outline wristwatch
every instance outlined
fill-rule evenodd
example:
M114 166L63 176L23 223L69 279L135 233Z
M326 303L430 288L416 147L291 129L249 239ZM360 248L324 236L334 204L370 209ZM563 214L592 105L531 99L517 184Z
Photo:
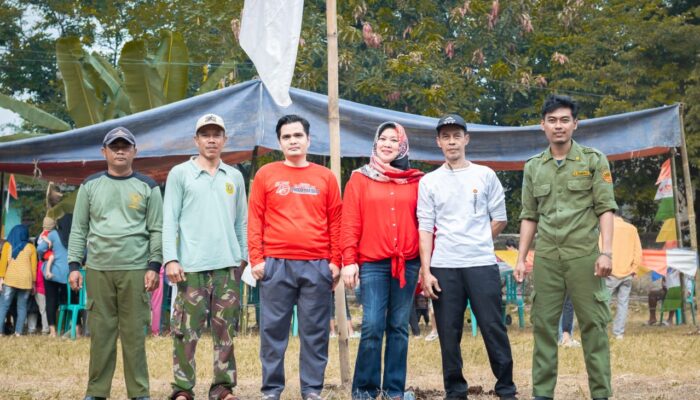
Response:
M601 255L608 257L611 261L612 259L612 252L600 252L600 256Z

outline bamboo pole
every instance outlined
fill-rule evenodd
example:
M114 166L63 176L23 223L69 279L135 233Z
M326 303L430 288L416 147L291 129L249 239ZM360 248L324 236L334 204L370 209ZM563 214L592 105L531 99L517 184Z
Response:
M246 336L248 333L248 302L249 294L252 289L249 285L243 282L242 285L241 303L240 324L240 332ZM251 165L246 189L248 190L248 197L250 194L250 189L252 185L254 177L257 171L257 159L258 145L253 148L251 159ZM256 305L257 308L260 305Z
M340 133L339 110L338 63L337 7L335 0L326 0L328 59L328 109L331 169L340 186ZM335 287L335 305L338 336L340 372L342 385L346 386L351 383L349 362L348 333L345 309L345 291L342 282Z
M675 148L670 149L670 161L672 173L671 172L672 179L674 214L677 239L677 246L680 248L684 247L683 234L681 224L682 215L681 210L681 198L677 180L677 170L675 158L677 152ZM682 321L687 321L686 317L685 296L681 296L681 309ZM683 273L680 274L681 293L685 293L685 278ZM677 324L682 323L677 320Z
M698 249L698 244L696 220L696 216L694 206L694 194L690 172L689 165L686 142L683 115L684 104L681 103L679 113L680 111L681 145L681 153L685 190L689 223L690 237L690 242L691 248L697 251Z
M681 197L680 192L678 188L677 173L677 169L675 160L676 152L677 152L675 148L670 149L670 161L672 172L672 183L674 202L674 215L676 222L676 231L678 247L682 248L684 246L682 234L681 221L682 217L681 210Z
M5 235L4 234L5 224L4 217L4 209L5 205L4 204L0 204L0 239L4 239ZM4 180L5 176L4 172L0 172L0 202L2 202L5 186L5 184Z
M689 224L690 242L691 248L697 252L698 248L696 220L694 205L694 193L690 173L685 134L684 122L683 115L684 105L682 102L679 108L681 136L681 153L683 172ZM696 273L696 289L700 281L700 273Z

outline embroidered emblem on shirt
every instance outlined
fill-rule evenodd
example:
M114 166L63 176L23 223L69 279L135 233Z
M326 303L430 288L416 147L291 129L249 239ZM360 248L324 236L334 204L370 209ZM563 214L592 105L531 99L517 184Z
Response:
M591 176L591 172L587 170L583 170L579 171L574 171L573 174L574 177L581 176Z
M128 207L134 209L139 209L142 198L143 197L139 194L137 193L133 193L129 195L130 201L130 205L129 203Z
M232 183L226 182L225 187L227 194L232 195L234 194L234 186Z
M602 175L602 179L606 182L608 183L612 183L612 176L610 171L608 170L609 171L604 171Z
M275 183L276 190L276 194L283 196L285 196L289 194L290 190L290 185L288 181L279 181Z

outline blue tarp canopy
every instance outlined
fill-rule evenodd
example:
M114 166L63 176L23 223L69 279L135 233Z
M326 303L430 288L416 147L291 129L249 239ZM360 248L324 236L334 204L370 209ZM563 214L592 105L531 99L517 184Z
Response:
M57 134L0 144L0 171L31 175L38 169L44 178L60 182L77 183L90 174L106 168L100 151L103 135L116 126L125 126L136 135L138 153L134 168L164 182L170 167L197 153L193 140L195 121L203 114L212 112L221 115L225 121L229 137L225 150L225 162L235 163L250 159L256 146L260 152L278 149L275 128L278 118L286 114L298 114L308 119L311 125L311 139L310 154L329 155L327 96L299 89L291 89L292 106L285 108L277 106L259 80L243 83L121 118ZM579 143L597 148L613 160L661 154L681 144L680 108L677 104L652 109L581 121L574 137ZM341 157L369 156L376 127L382 122L391 120L403 124L409 135L412 159L433 162L443 161L443 156L435 141L437 119L340 100ZM548 145L539 125L510 127L468 124L470 140L467 150L468 159L490 166L497 170L519 170L527 159L541 151Z

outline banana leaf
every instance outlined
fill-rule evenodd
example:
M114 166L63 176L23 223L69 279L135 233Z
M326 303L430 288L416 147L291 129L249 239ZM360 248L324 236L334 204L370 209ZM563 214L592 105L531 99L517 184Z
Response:
M64 121L34 106L5 95L0 93L0 107L8 109L20 115L25 120L35 125L47 128L53 131L63 131L71 129L70 125Z
M161 41L155 57L156 65L160 76L163 82L162 89L166 104L186 98L188 83L189 55L185 42L180 33L167 31L161 31Z
M46 136L46 134L42 134L22 133L18 133L16 134L6 135L0 136L0 143L3 143L30 138Z
M126 43L122 50L119 62L124 78L125 89L129 99L131 111L135 113L157 107L163 105L165 101L162 90L162 81L154 64L147 56L147 51L143 41L138 40Z
M56 48L56 54L58 66L62 76L64 85L67 111L78 127L88 126L103 121L102 112L103 107L102 103L98 98L94 88L90 83L82 67L82 60L84 52L78 38L74 37L65 37L57 39Z
M125 91L123 83L117 71L108 61L98 54L94 52L85 56L85 68L90 71L95 80L100 86L102 91L106 93L108 99L103 116L105 120L119 117L129 115L131 111L128 98Z
M220 80L224 78L228 73L234 70L237 64L235 61L226 61L220 65L213 73L209 75L207 79L200 87L197 92L197 94L201 94L217 89L217 86Z

